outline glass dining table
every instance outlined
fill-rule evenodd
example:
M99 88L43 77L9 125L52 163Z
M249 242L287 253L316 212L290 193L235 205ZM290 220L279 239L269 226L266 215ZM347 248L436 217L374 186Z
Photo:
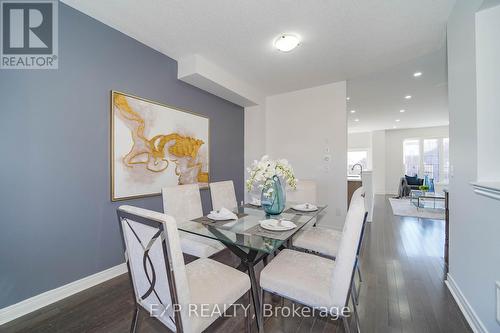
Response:
M327 206L318 206L317 210L310 212L304 212L293 209L294 203L288 203L281 215L273 216L268 216L261 207L253 206L248 204L237 209L238 220L214 221L205 216L189 221L178 222L178 229L196 235L220 241L230 250L241 259L238 269L242 271L247 271L250 279L252 299L259 329L263 327L260 321L260 313L259 287L257 283L254 266L262 260L266 260L268 255L280 249L286 248L288 243L301 229L311 227L315 224L319 215L325 210ZM271 218L292 221L298 227L287 231L271 231L260 227L260 221Z

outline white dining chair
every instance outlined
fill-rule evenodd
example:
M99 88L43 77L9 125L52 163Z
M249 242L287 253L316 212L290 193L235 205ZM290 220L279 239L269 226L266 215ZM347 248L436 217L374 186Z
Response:
M352 307L356 326L359 333L359 318L355 301L351 292L356 263L358 259L356 254L360 244L365 211L363 200L358 200L352 203L346 218L346 226L340 242L336 261L316 255L288 249L282 250L262 271L260 276L261 298L263 304L264 294L268 292L316 309L321 312L337 317L342 320L346 331L350 333L350 327L348 319L342 309L349 306L349 298L353 298Z
M348 221L346 220L342 231L334 229L318 226L311 228L305 229L298 234L293 240L293 247L313 252L334 259L336 257L342 236L344 231L347 226ZM361 186L353 193L352 200L360 200L364 202L363 193L365 192Z
M163 205L163 209L165 213L175 218L178 225L199 217L203 216L200 192L198 184L188 184L162 188ZM209 257L226 248L223 244L216 240L191 234L180 230L180 239L182 251L185 253L196 257L205 258Z
M199 259L185 265L181 250L180 239L175 219L170 216L145 209L129 206L120 206L117 211L120 228L124 245L126 262L133 291L136 308L134 312L131 328L131 332L135 332L137 328L137 321L140 309L146 310L153 317L157 319L172 331L193 333L202 332L214 322L218 317L216 309L225 310L237 301L250 290L250 281L247 275L231 267L207 258ZM207 312L201 312L201 305L206 306Z
M288 202L295 203L301 203L299 204L305 203L318 204L317 195L317 183L312 180L298 180L296 188L294 189L287 187L286 192L286 197ZM318 219L314 218L310 224L313 226L316 226Z
M209 183L212 205L213 210L219 210L224 207L232 211L237 211L238 207L233 181L229 180L230 181L224 181Z
M297 250L302 250L326 257L335 260L340 245L340 241L346 228L350 222L346 220L342 231L318 226L311 228L305 229L298 234L293 240L293 248ZM362 187L359 187L353 194L352 201L356 200L362 202L364 206L364 191ZM356 270L357 271L360 284L363 281L359 259L356 263ZM364 216L361 239L361 244L363 239L367 216L366 208ZM358 290L354 288L354 297L357 303L358 299ZM359 257L361 246L357 251L357 256Z
M300 232L293 240L293 247L320 254L331 259L335 259L343 232L339 230L317 226L316 227L305 229Z
M311 180L298 180L296 188L297 189L287 188L286 193L287 201L297 203L306 203L317 204L317 185L315 181Z

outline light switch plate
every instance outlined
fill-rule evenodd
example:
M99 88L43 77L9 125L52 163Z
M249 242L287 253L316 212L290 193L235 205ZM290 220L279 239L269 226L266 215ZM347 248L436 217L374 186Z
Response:
M500 325L500 281L496 281L496 318L498 324Z

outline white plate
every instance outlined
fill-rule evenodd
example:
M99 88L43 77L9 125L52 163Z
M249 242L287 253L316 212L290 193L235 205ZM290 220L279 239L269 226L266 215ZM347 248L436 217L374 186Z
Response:
M292 206L292 210L293 209L297 211L308 212L317 211L318 209L319 208L315 205L311 204L300 204Z
M225 221L234 220L234 218L227 217L223 217L211 214L208 214L207 217L212 220L221 221Z
M291 230L297 227L293 222L284 220L278 221L280 220L272 219L268 219L260 221L260 226L265 229L273 231L284 231Z

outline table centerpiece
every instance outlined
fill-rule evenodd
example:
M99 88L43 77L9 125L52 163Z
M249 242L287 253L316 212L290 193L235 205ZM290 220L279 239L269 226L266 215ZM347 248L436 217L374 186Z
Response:
M255 160L252 165L252 166L247 169L250 175L246 182L247 191L252 191L255 186L262 190L261 195L261 204L265 212L269 215L278 215L282 213L285 207L286 199L286 193L285 188L286 184L295 190L297 184L297 180L294 174L293 169L286 159L271 160L266 154L259 161Z

